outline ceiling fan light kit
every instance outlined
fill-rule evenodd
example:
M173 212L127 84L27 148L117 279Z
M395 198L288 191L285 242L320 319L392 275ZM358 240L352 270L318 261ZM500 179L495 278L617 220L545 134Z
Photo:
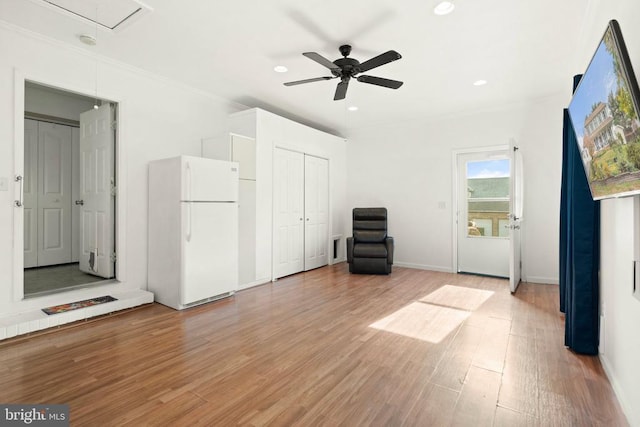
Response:
M403 85L403 82L379 77L358 74L400 59L401 55L393 49L361 63L353 58L349 58L352 49L350 45L342 45L339 49L343 57L332 62L316 52L306 52L302 54L312 60L329 69L332 75L289 82L284 83L285 86L291 86L325 80L340 78L340 83L338 83L334 97L334 100L340 100L345 99L349 81L353 78L360 82L393 89L397 89Z

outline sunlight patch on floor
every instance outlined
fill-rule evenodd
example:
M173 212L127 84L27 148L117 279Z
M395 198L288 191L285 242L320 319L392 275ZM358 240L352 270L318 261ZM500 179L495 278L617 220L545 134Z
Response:
M469 311L473 311L478 308L495 293L491 291L457 286L445 285L435 291L420 299L421 302L463 310Z
M398 310L390 315L371 324L370 327L433 343L438 343L459 326L471 313L466 311L428 304L416 301Z

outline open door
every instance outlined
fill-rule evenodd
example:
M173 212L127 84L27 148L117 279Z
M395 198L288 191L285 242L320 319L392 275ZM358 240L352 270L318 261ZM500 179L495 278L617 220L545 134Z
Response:
M511 293L515 293L521 280L521 225L523 218L523 184L522 161L521 153L513 139L510 143L511 169L511 179L509 229L510 238L509 267L510 289Z
M103 103L102 107L85 112L80 115L80 200L75 200L76 204L81 205L80 220L80 243L79 266L81 271L105 278L112 278L116 275L114 266L115 258L115 235L114 231L115 181L114 153L115 135L114 126L115 106L109 103Z
M457 242L457 272L485 275L505 278L509 276L510 221L511 179L510 154L506 145L504 147L459 153L456 157L457 167Z

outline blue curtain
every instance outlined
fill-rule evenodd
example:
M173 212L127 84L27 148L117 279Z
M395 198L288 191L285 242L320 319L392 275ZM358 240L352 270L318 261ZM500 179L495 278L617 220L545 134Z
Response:
M589 354L597 354L599 337L599 290L598 273L599 269L600 209L599 202L593 202L574 132L567 109L565 108L563 126L563 152L560 221L560 310L565 313L565 345L578 353ZM581 77L575 76L574 81L574 91Z

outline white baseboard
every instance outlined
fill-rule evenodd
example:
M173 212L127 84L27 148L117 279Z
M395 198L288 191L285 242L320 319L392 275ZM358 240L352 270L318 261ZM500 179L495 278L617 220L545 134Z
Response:
M271 282L271 278L263 278L255 281L244 284L238 286L238 290L242 290L261 285L267 283Z
M615 376L608 360L604 354L600 354L599 357L605 373L611 384L615 394L628 421L629 425L634 426L640 426L640 407L637 405L631 405Z
M399 262L394 262L394 266L410 268L424 270L428 270L449 273L453 273L452 269L449 267L436 266L423 264L419 264Z
M552 278L552 277L531 276L527 276L525 281L523 278L523 281L528 283L547 284L558 285L559 281L557 277Z

